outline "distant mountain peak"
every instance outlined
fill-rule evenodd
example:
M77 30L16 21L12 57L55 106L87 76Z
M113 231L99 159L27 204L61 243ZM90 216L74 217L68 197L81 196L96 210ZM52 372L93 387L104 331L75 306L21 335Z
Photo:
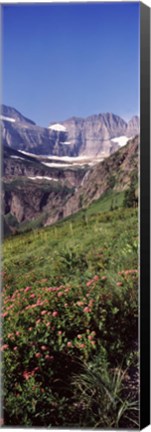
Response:
M14 108L12 107L7 106L3 104L1 106L1 115L4 117L12 118L15 122L16 121L24 123L28 123L34 125L36 125L36 123L22 115L21 113ZM3 120L5 120L4 118Z
M51 122L47 128L43 128L37 125L32 121L23 116L20 112L13 108L2 105L1 115L2 129L2 140L4 144L16 149L37 154L60 156L88 156L93 157L97 156L105 158L115 151L126 142L128 138L138 135L140 126L138 116L133 116L131 120L127 123L122 117L111 112L94 114L85 118L72 117L64 121L55 122Z
M129 121L127 127L127 134L128 136L132 136L137 135L140 131L140 117L139 119L138 115L134 115Z

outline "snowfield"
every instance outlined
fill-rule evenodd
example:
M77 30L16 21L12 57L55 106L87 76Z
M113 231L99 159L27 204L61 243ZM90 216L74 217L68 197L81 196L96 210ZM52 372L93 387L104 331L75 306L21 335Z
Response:
M51 125L47 128L55 131L63 132L66 132L66 127L58 123Z
M64 142L60 142L60 144L65 145L70 145L72 143L70 141L66 141Z
M15 122L16 120L12 118L4 116L5 115L0 115L0 120L11 122Z
M28 176L29 179L33 180L37 180L37 179L42 180L46 179L44 180L48 180L53 181L51 180L55 181L58 181L58 179L50 177L44 176Z
M132 137L122 136L118 137L116 137L112 139L111 140L111 141L119 144L120 146L121 147L127 144L127 143L131 138L132 140Z
M24 158L16 156L17 155L11 155L10 157L14 159L25 160Z

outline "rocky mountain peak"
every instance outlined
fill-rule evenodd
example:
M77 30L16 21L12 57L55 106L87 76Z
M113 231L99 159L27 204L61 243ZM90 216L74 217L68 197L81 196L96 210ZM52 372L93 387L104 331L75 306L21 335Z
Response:
M15 108L7 106L3 104L1 106L1 112L2 116L8 118L16 120L15 121L15 122L24 123L22 124L37 125L33 121L29 119L24 116L18 111ZM5 121L4 117L3 120Z
M130 120L127 125L127 136L131 137L137 135L139 133L140 129L140 118L136 115L134 116L133 116Z
M98 156L104 158L108 156L120 147L120 140L117 140L118 137L126 138L136 136L139 132L139 119L136 115L127 123L119 116L111 112L95 114L86 118L72 117L64 121L51 122L47 128L43 128L39 126L19 113L16 109L2 105L1 119L2 123L2 140L4 144L16 149L37 154L61 156L88 156L93 157Z

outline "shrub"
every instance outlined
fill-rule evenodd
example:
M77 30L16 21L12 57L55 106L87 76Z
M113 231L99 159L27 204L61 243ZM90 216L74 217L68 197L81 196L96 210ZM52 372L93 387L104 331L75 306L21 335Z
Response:
M30 286L15 290L12 295L8 295L4 289L3 298L3 344L1 348L3 353L5 369L4 378L4 416L6 425L38 426L58 426L71 424L74 405L74 390L72 384L72 375L75 374L80 376L82 365L91 363L96 355L101 355L101 362L104 377L108 365L116 366L116 362L126 361L125 356L131 349L133 339L137 337L137 270L122 271L118 276L119 281L109 289L109 282L106 276L95 275L90 279L78 285L63 285L52 287L45 286L34 289Z

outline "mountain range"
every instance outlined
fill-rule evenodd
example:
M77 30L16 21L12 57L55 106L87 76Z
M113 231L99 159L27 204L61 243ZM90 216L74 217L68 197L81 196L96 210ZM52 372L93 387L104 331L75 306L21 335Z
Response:
M139 125L139 119L136 115L127 123L121 118L112 114L104 114L94 115L84 119L74 117L63 122L50 123L49 128L41 128L14 109L3 105L1 117L1 129L3 149L2 170L2 206L4 217L4 230L7 234L19 232L37 227L50 225L60 220L90 206L92 202L101 199L105 195L121 194L130 187L131 179L134 174L137 179L138 163Z
M138 116L134 116L129 122L127 122L117 115L110 113L94 115L84 118L73 117L68 120L50 123L47 128L40 127L33 122L22 115L15 109L2 104L1 113L1 131L3 144L12 148L40 155L69 156L71 157L84 156L90 157L99 156L103 158L108 156L118 149L123 143L124 138L124 143L139 133L140 124Z

